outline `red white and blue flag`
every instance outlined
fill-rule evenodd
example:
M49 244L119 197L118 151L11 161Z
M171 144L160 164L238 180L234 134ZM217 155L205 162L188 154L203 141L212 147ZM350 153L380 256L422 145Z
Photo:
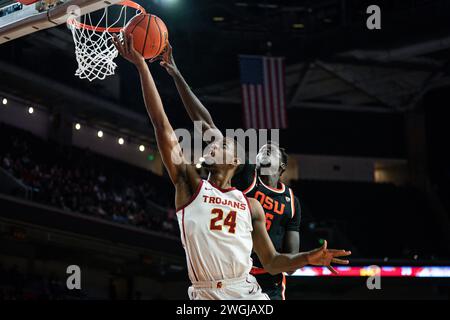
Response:
M242 101L244 116L244 123L246 128L267 129L287 128L287 123L285 101L285 71L284 58L280 57L252 56L250 55L239 55L240 63L240 73L242 92Z

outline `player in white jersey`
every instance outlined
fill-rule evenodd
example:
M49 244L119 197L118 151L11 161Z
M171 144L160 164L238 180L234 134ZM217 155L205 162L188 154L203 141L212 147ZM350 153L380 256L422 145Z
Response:
M175 201L181 231L182 241L185 250L190 279L192 284L188 291L190 299L269 299L262 292L254 277L249 274L252 264L250 256L253 247L265 270L272 274L295 270L308 264L328 266L332 271L331 263L348 264L348 260L343 260L338 257L351 255L349 251L327 249L326 240L322 247L311 251L294 254L281 254L276 251L266 231L264 212L258 200L245 198L243 194L231 187L231 179L241 162L237 153L237 144L235 140L226 138L210 144L208 150L204 156L210 173L208 181L202 180L196 170L184 157L178 140L164 110L162 102L147 64L142 56L134 48L132 37L123 36L123 43L115 36L113 41L121 55L135 65L139 72L146 108L153 125L161 157L176 190Z
M176 210L180 228L183 246L185 250L188 264L189 277L194 286L189 290L190 299L221 299L225 298L244 299L268 299L261 291L255 279L249 273L252 266L250 255L253 246L252 235L252 223L250 207L247 199L242 192L234 188L222 189L211 181L201 180L198 186L198 190L187 204ZM230 290L231 281L226 279L238 279L239 290ZM218 290L212 290L211 286ZM244 286L249 290L243 290Z

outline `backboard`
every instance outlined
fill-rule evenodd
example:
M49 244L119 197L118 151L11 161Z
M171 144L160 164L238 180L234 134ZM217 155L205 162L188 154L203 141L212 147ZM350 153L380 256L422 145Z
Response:
M13 0L0 0L0 44L10 41L34 32L49 28L65 23L69 17L75 13L82 15L90 13L120 2L123 0L20 0L20 2Z

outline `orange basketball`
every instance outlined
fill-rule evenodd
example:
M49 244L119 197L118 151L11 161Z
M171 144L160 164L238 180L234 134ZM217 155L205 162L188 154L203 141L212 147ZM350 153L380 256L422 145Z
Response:
M168 31L166 26L160 18L154 15L146 13L138 15L131 19L127 24L124 29L126 35L133 34L134 48L143 55L145 59L150 59L160 55L168 42Z

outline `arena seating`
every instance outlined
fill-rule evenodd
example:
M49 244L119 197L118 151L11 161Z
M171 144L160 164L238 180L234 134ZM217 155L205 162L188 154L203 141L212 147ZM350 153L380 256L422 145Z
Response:
M45 141L27 132L1 124L0 129L0 143L2 147L0 151L1 167L32 189L31 196L32 200L67 210L99 217L118 222L170 233L176 233L178 228L170 205L173 200L173 192L164 178L121 162L98 155L88 150L84 150L71 146L63 146L53 142ZM158 187L158 195L155 194Z

